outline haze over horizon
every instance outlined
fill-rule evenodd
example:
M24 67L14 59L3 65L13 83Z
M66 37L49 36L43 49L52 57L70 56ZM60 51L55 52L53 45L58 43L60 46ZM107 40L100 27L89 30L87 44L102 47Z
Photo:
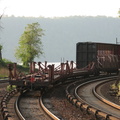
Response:
M120 5L120 0L29 0L19 0L21 1L13 0L1 0L0 3L0 13L1 15L4 11L4 15L8 15L9 16L13 15L16 17L20 16L29 17L59 17L76 16L101 16L114 17L118 17L118 12Z
M62 57L66 62L66 60L71 61L71 60L75 61L76 59L76 43L79 42L86 42L90 41L93 42L114 43L115 45L116 39L117 37L119 42L120 42L120 18L104 17L87 17L79 16L59 18L59 19L44 18L20 17L15 17L11 16L13 17L3 17L1 21L3 29L1 30L0 35L0 42L3 46L3 51L2 49L3 57L14 62L18 62L17 61L14 55L15 51L15 49L18 45L18 42L20 37L24 31L27 24L30 24L36 22L40 23L41 28L46 31L44 31L45 36L42 37L43 47L44 56L35 59L36 63L38 61L45 62L43 61L54 62L60 62Z
M12 61L16 61L14 54L15 49L18 45L18 42L21 35L24 31L24 27L25 28L27 24L30 24L34 22L39 22L41 26L41 28L45 30L45 36L42 38L44 47L45 57L40 58L43 62L44 60L53 61L60 61L62 57L66 59L64 60L75 60L75 46L77 42L84 41L103 42L107 42L114 43L116 39L116 37L120 38L120 28L119 26L120 24L118 16L118 12L120 7L120 0L19 0L21 1L13 0L0 0L0 15L4 13L4 15L0 23L3 28L4 28L0 33L0 44L2 44L4 48L3 49L3 57L8 59ZM4 16L8 16L9 17L4 17ZM104 16L105 17L100 17L100 16ZM59 18L60 19L55 19L55 18Z

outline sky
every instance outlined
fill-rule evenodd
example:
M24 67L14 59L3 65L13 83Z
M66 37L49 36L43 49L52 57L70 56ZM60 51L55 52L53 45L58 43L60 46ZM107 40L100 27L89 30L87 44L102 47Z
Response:
M58 17L75 16L97 16L118 17L118 11L120 7L120 0L0 0L0 13L1 15L4 11L4 15L8 15L9 16L13 15L17 17L18 16L35 17Z

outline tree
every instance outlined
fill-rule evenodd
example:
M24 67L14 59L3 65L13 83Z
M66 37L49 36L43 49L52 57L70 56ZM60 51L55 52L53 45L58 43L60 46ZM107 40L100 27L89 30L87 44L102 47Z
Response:
M40 24L38 22L36 23L28 24L26 28L25 26L25 30L24 32L21 36L19 41L19 45L17 49L16 48L16 52L15 54L16 58L22 62L24 64L22 65L28 66L29 63L35 60L33 59L36 57L38 57L43 54L42 43L41 38L44 34L43 31L44 30L40 28Z

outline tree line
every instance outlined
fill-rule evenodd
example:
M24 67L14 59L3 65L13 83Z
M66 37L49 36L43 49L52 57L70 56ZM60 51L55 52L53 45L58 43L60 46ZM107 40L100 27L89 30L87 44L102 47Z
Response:
M27 25L25 28L25 30L21 36L19 40L19 45L17 49L16 50L15 56L19 61L23 63L23 65L27 66L30 62L34 61L34 58L37 57L38 57L43 54L42 43L41 37L45 34L43 33L44 31L40 26L40 25L37 21L36 23L28 24ZM2 54L1 52L3 47L4 46L0 45L0 59L2 59ZM3 15L0 15L0 20L1 20ZM120 9L118 12L118 13L120 17Z

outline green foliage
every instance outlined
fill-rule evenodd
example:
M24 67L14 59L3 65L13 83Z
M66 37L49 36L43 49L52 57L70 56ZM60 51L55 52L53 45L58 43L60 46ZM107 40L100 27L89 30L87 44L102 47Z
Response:
M120 95L120 91L118 91L117 96L118 98Z
M26 74L29 74L29 68L30 67L26 66L17 65L17 70L20 72L21 71Z
M111 86L110 84L110 89L113 89L111 90L117 89L117 87L114 82Z
M117 86L119 91L120 91L120 81Z
M9 60L4 58L4 59L1 60L0 58L0 66L6 67L7 65L8 64L13 63Z
M25 26L25 30L24 32L21 36L19 42L19 46L16 50L15 57L16 55L16 58L22 62L23 62L23 65L28 66L28 63L32 62L32 60L33 62L35 57L39 57L42 53L43 55L42 44L41 38L44 34L43 33L43 29L40 28L39 26L40 26L38 22L36 23L28 24L26 28Z
M0 46L0 50L2 50L3 46L1 44Z
M3 58L2 61L7 64L9 64L13 62L5 58Z
M8 92L13 90L16 89L16 85L11 85L13 86L9 85L8 84L7 89Z
M120 96L120 81L117 85L117 87L115 83L114 83L111 85L110 86L111 90L115 91L113 90L117 91L117 92L116 96Z
M8 64L11 64L12 62L6 59L0 59L0 77L8 77L9 73L8 68Z

